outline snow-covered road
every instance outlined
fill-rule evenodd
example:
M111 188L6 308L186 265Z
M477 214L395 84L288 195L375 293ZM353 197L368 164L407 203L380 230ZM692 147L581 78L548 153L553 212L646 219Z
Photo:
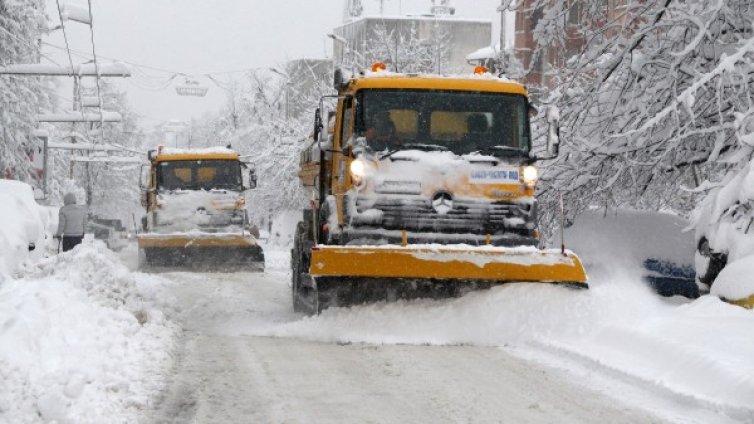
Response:
M283 275L170 273L162 275L175 282L170 286L177 299L180 319L185 329L182 347L166 392L147 421L158 423L220 423L243 422L298 423L319 422L533 422L632 422L665 422L656 416L589 389L573 380L572 375L522 358L497 347L461 344L444 346L311 341L304 337L270 337L263 334L304 321L314 325L327 326L327 314L317 318L304 318L291 312L288 288ZM332 311L330 315L350 313L346 311Z
M75 251L28 264L0 285L0 423L180 423L291 422L609 422L754 423L754 312L724 303L715 297L662 299L648 289L631 270L613 266L590 265L590 290L577 290L544 284L511 284L471 293L457 299L404 301L331 309L313 318L291 312L286 247L265 249L268 273L137 273L135 248L116 255L99 243L86 243Z

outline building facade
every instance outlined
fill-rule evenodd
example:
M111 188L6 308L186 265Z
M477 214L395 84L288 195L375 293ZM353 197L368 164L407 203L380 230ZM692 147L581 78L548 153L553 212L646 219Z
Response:
M557 75L569 59L580 53L586 42L585 33L602 28L609 23L612 29L605 32L603 36L615 36L618 31L623 28L623 23L627 18L627 0L522 0L516 12L514 43L515 56L522 64L525 71L523 82L529 87L550 88L554 86ZM562 8L557 14L549 14L563 20L557 23L565 32L560 41L544 47L538 47L534 36L536 27L547 11L556 7ZM591 10L586 6L592 6Z
M402 72L402 64L415 59L416 51L409 51L409 47L405 41L410 39L420 44L424 44L428 53L434 52L439 56L430 72L445 74L465 72L469 67L466 56L484 46L489 45L492 37L492 21L460 19L448 14L428 14L415 16L398 16L360 17L345 23L333 30L337 37L334 47L334 55L335 63L344 66L366 67L375 62L385 62L390 70Z

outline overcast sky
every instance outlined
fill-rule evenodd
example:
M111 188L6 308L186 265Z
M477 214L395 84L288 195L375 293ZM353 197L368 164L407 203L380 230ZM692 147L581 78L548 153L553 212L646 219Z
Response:
M116 59L142 65L134 70L134 75L120 84L128 93L132 106L143 117L142 124L148 127L165 120L188 120L216 110L222 105L225 93L210 82L210 91L205 98L180 97L176 95L174 85L165 85L172 72L195 74L213 73L222 81L240 77L242 73L225 73L248 68L282 66L288 59L330 57L332 43L325 35L342 22L344 0L92 0L96 49L98 60ZM493 22L493 38L499 38L499 15L495 12L500 0L451 0L459 17L489 20ZM86 57L73 55L74 64L91 59L91 44L88 26L70 21L65 27L72 50L84 52ZM385 14L427 13L431 4L431 0L384 0ZM68 64L68 58L64 51L47 45L43 52L61 64ZM62 31L57 30L44 40L56 46L64 46ZM379 14L379 0L364 0L366 14ZM48 0L48 12L53 27L58 22L56 1ZM61 86L61 102L66 106L70 105L71 89L68 83ZM61 4L68 2L85 6L85 0L60 0Z

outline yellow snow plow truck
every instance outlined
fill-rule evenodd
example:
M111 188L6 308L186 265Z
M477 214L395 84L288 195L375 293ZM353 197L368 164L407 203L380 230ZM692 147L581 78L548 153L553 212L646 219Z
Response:
M247 167L236 152L226 148L215 148L186 150L159 148L148 153L149 163L142 170L142 204L146 209L146 215L142 220L142 232L138 234L139 266L153 267L172 266L218 269L239 269L264 270L264 256L261 247L257 244L258 230L251 224L246 207L244 191L256 187L256 177L253 169L244 172Z
M337 108L327 113L325 97L316 112L313 139L301 155L299 178L313 200L296 229L292 254L292 292L294 310L315 314L330 306L352 305L374 300L456 296L468 290L509 282L559 283L587 288L587 277L577 255L564 249L541 249L537 224L537 202L534 196L538 170L532 165L539 159L531 154L529 115L536 110L529 105L526 89L520 84L493 76L480 69L467 77L453 77L388 73L378 65L374 70L346 79L336 70ZM558 154L558 125L553 117L548 139L548 160Z

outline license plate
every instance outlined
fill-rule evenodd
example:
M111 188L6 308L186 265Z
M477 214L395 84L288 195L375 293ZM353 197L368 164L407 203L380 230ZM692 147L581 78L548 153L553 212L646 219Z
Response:
M483 169L471 171L469 177L469 181L474 184L504 184L519 183L520 176L519 175L519 168L497 168L493 169Z

